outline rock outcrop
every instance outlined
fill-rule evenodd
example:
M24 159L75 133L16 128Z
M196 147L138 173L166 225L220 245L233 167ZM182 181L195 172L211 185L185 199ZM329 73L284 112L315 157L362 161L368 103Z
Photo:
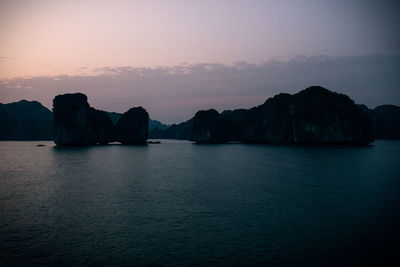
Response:
M216 110L212 109L206 110L199 111L195 114L194 119L192 137L193 140L199 143L205 143L224 142L225 140L224 136L225 132L223 128L219 114Z
M140 107L135 107L122 114L115 127L115 137L116 141L120 142L123 144L145 144L148 137L148 130L149 116L147 112L144 108Z
M153 129L157 128L162 131L162 130L166 130L169 126L165 124L164 124L157 120L152 120L150 117L149 119L148 126L149 134ZM121 115L121 113L111 112L107 112L107 113L110 117L111 118L114 125L116 125ZM150 135L149 138L151 138Z
M292 96L289 102L289 116L291 117L293 133L293 142L311 144L317 143L328 144L351 144L362 145L370 143L374 140L374 132L372 123L367 113L364 112L362 108L355 104L348 96L332 92L322 87L314 86L306 89Z
M193 123L192 140L201 143L222 143L232 141L241 141L242 131L242 122L247 111L242 109L231 111L232 110L225 111L220 114L214 109L209 109L211 110L200 111L196 113L193 119Z
M246 114L243 121L242 140L246 142L259 143L293 143L293 136L292 123L289 114L289 102L291 95L282 93L269 99L262 105L250 109Z
M104 111L100 111L90 107L87 101L86 95L79 93L72 94L57 95L53 101L53 116L54 120L53 124L54 128L54 141L57 145L66 146L94 145L99 143L102 144L106 144L113 140L113 125L111 119Z
M357 105L347 96L333 92L318 86L312 86L294 95L280 94L267 100L264 104L246 111L237 111L237 116L233 116L235 120L229 119L229 112L220 114L215 110L201 111L195 114L193 129L193 140L200 143L208 142L212 143L216 142L239 141L255 143L290 144L346 144L363 145L374 141L374 132L370 118L363 108Z
M294 95L285 94L281 94L269 99L262 105L249 111L244 122L244 131L243 140L249 142L261 142L279 144L367 144L373 141L374 137L372 125L368 115L348 97L344 95L332 92L322 87L314 86L306 89Z
M107 112L90 108L89 111L89 119L92 135L94 135L96 142L100 144L107 144L114 141L114 126L111 119L107 113Z
M227 110L223 111L220 115L222 127L225 133L224 138L226 142L231 141L241 141L242 139L243 125L243 121L245 116L247 112L247 110L243 109L237 109L235 110Z

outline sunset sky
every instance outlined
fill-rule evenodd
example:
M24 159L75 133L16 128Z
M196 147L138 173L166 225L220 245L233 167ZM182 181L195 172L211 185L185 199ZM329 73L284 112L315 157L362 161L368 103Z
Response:
M297 1L244 1L236 0L207 1L160 1L100 1L1 0L0 5L0 103L6 103L22 99L37 100L50 108L52 99L56 94L79 91L88 95L90 104L96 108L119 112L123 112L131 107L141 105L149 111L151 117L167 123L175 123L191 118L197 110L213 107L218 110L249 107L263 103L268 98L279 92L294 93L308 86L317 84L348 95L358 103L364 103L371 107L388 103L400 105L400 30L400 5L395 1L342 0L334 1L315 0Z

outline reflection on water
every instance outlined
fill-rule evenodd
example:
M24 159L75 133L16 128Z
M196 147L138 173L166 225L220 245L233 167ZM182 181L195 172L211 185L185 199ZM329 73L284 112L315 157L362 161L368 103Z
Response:
M194 145L189 142L166 140L161 145L131 146L112 145L108 146L61 148L47 142L45 147L36 147L36 142L0 142L0 251L1 264L82 265L147 265L152 264L175 265L235 264L282 265L314 265L328 262L333 264L380 263L387 261L396 253L395 241L399 238L400 168L398 161L400 142L388 142L380 141L369 147L333 147L281 146L235 144L223 145Z

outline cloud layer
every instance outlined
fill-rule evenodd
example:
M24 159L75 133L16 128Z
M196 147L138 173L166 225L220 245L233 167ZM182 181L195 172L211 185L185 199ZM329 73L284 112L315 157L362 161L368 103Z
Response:
M301 56L285 61L279 60L258 64L250 64L242 61L232 65L216 64L183 64L178 66L150 68L116 67L109 66L89 71L83 67L81 75L68 75L14 78L0 81L0 102L5 103L26 99L39 101L50 109L54 95L71 92L81 92L87 94L91 105L97 108L110 111L123 112L134 106L144 106L149 112L151 117L167 123L181 122L193 116L197 110L211 108L221 111L225 109L246 108L261 104L269 97L281 92L295 93L311 85L320 85L332 90L349 95L357 103L362 103L372 107L383 104L400 104L400 55L371 55L367 56L337 57L318 56L310 57Z

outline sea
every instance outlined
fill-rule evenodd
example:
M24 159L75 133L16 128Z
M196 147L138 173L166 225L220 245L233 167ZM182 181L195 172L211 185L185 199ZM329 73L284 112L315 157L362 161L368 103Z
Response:
M161 144L151 144L140 146L125 146L118 144L87 147L56 147L53 142L0 142L0 266L266 266L399 266L400 258L400 141L376 141L368 146L286 146L251 144L195 144L189 141L161 140Z

